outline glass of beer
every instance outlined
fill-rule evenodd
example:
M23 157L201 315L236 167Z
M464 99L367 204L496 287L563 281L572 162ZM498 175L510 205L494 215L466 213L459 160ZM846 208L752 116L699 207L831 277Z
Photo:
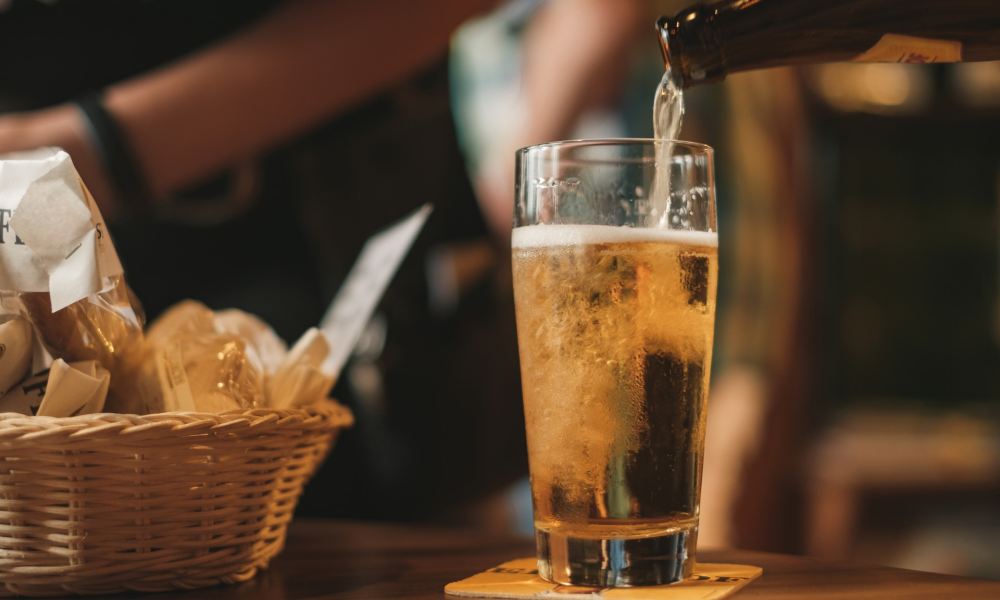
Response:
M620 139L558 142L520 149L517 156L517 187L512 247L514 290L539 570L544 579L568 585L604 587L655 585L676 582L691 574L698 530L700 485L715 312L718 250L712 149L704 145L675 141Z

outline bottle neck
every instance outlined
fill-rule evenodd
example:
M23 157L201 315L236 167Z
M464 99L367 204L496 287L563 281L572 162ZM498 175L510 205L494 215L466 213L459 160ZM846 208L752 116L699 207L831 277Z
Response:
M679 83L684 87L720 81L729 73L770 67L847 60L854 58L878 41L878 34L868 31L843 35L839 32L847 27L850 10L831 9L817 10L815 3L798 0L725 0L709 4L699 3L677 14L673 19L662 19L661 38L665 59L676 73ZM847 5L853 4L850 0L837 0Z
M728 73L769 67L852 60L892 62L950 62L1000 59L1000 0L841 0L819 3L796 0L724 0L708 4L699 3L671 18L662 18L657 24L665 60L682 87L722 80Z
M657 24L665 66L669 69L681 87L723 80L727 72L721 38L715 20L716 12L700 4L679 13L675 18L661 17Z

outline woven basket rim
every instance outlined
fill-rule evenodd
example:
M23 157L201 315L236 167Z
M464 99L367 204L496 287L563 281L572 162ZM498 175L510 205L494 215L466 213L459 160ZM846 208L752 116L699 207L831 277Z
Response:
M307 406L281 409L271 408L261 408L239 409L215 413L193 412L168 412L143 415L120 413L97 413L68 417L30 416L19 413L0 413L0 430L30 428L38 430L47 430L68 427L76 429L101 425L120 425L137 426L170 423L187 426L196 423L224 425L239 421L252 421L270 418L282 419L321 416L330 421L335 427L348 427L354 424L353 415L349 409L331 399L323 399Z

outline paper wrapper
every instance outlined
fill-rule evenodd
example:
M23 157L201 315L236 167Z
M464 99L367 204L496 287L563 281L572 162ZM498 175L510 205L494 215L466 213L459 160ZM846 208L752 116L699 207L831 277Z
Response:
M187 300L172 306L151 325L146 337L146 356L143 367L144 374L150 374L158 383L155 393L159 406L146 406L148 411L215 412L241 408L265 407L265 384L267 369L259 358L257 347L262 344L269 352L284 351L284 342L260 319L238 310L227 310L223 319L199 301ZM276 363L281 357L270 359Z
M0 289L22 292L48 292L51 296L51 308L56 311L103 290L109 278L122 275L122 268L94 199L81 181L68 154L58 148L45 148L34 151L0 156Z
M510 561L461 581L448 584L444 591L449 595L465 597L518 599L522 598L581 599L591 600L608 599L661 600L716 600L728 597L762 575L762 568L748 565L697 563L692 576L684 581L668 585L621 588L596 588L567 586L545 581L538 576L536 558L524 558Z
M101 412L109 389L110 373L94 361L86 361L69 363L57 358L49 369L31 376L10 390L0 398L0 412L16 412L27 415L66 417Z
M17 293L25 315L29 318L51 356L71 363L94 360L111 374L111 409L120 412L138 412L125 386L128 372L137 369L136 361L142 356L142 310L124 282L121 265L95 201L79 177L68 154L56 148L45 148L36 151L0 156L0 290Z
M194 334L186 337L180 336L157 350L155 360L157 371L164 394L163 410L170 411L220 412L233 409L261 407L264 403L263 379L259 362L244 340L231 334Z
M149 327L145 338L148 345L152 348L156 349L164 347L178 337L194 335L215 333L214 314L209 308L200 302L192 300L184 300L172 306L162 313Z
M240 336L256 352L257 356L266 375L272 375L279 369L288 352L287 344L276 334L272 328L259 318L236 308L219 311L214 314L214 330L219 333L226 333Z
M0 395L8 391L16 384L24 379L29 372L33 356L33 335L30 323L26 320L15 316L0 324Z
M267 388L269 404L275 408L286 408L306 405L326 397L334 385L334 377L323 370L322 366L332 351L325 335L316 328L310 328L296 343L284 358L279 368L269 380Z
M137 394L146 398L142 408L148 412L178 411L216 412L238 408L262 407L285 408L309 404L326 397L333 385L333 378L319 368L329 356L330 347L324 335L314 328L306 332L290 351L269 326L257 317L236 309L214 312L200 302L187 300L172 306L151 325L146 336L146 356L142 379L156 378L158 385Z
M38 332L47 350L55 357L71 362L89 360L95 360L116 376L121 375L134 364L141 351L143 341L142 324L139 314L133 306L133 299L121 275L110 278L108 289L53 312L48 293L24 293L19 296L26 313Z

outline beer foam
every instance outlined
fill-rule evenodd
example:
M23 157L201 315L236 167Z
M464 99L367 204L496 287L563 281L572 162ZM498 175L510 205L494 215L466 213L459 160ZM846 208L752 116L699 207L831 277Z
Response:
M592 225L562 225L542 224L514 228L512 234L512 248L519 248L598 244L638 242L663 242L695 246L718 246L718 235L714 232L684 231L655 228L636 228L624 226Z

